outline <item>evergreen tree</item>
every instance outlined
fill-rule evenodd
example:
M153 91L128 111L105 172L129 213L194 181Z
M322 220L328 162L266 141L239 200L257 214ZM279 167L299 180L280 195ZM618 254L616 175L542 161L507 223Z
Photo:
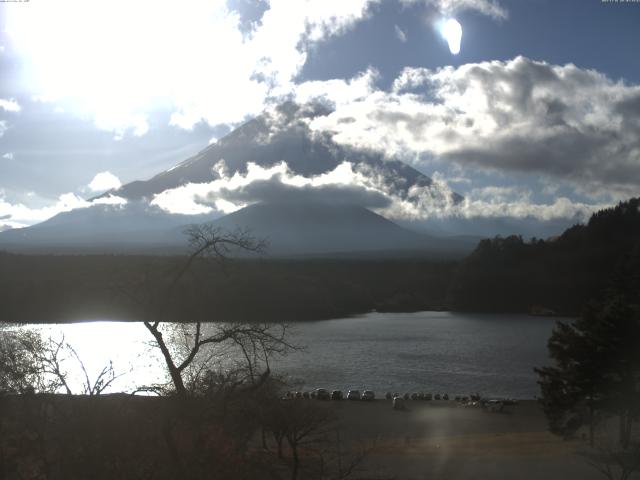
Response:
M571 324L559 322L553 332L548 345L550 355L555 362L555 366L536 369L541 387L543 408L552 432L565 436L570 436L583 426L589 426L593 442L593 429L598 420L604 417L615 416L619 419L620 444L624 449L629 445L632 423L640 412L640 335L640 309L625 296L612 294L606 302L588 307L583 316Z

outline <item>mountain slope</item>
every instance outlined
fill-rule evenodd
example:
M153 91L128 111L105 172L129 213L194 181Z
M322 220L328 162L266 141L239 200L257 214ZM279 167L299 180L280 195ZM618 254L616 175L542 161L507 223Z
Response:
M411 190L427 189L435 201L449 201L458 202L463 198L458 195L440 191L431 179L410 166L398 160L386 159L379 153L352 149L336 144L326 135L320 135L311 131L308 126L308 122L319 115L325 115L329 112L321 106L301 106L287 101L273 112L267 112L249 121L218 141L180 164L145 181L132 182L106 194L112 194L131 200L144 198L151 200L155 194L189 183L207 183L219 178L215 167L223 160L230 174L246 172L248 163L254 163L266 168L282 162L286 163L293 173L307 177L318 175L332 171L344 161L351 162L359 173L382 183L387 191L406 200L411 194Z
M182 232L185 225L192 223L200 223L208 220L206 216L189 216L168 214L145 204L132 202L125 206L96 205L59 214L44 222L30 227L0 232L0 249L27 252L31 251L52 252L58 251L97 252L105 252L109 253L124 252L137 253L156 250L165 251L183 251L186 244L186 238Z
M476 243L462 240L439 239L408 230L362 207L353 205L336 205L312 203L300 203L298 204L255 204L214 221L213 224L225 229L248 228L253 236L267 240L269 245L267 253L271 255L321 255L345 253L368 253L376 252L389 255L397 255L403 252L420 255L441 253L450 256L456 256L470 251Z
M149 180L133 182L103 194L124 198L127 204L118 206L98 205L61 214L45 222L28 228L0 233L0 247L14 250L58 248L76 248L82 251L125 251L132 248L137 252L146 247L174 251L187 244L181 232L185 225L218 219L219 225L253 228L258 235L271 238L273 255L323 254L341 252L402 251L452 251L451 245L408 230L368 210L393 211L390 206L413 209L459 202L462 198L405 163L373 152L347 148L334 143L329 136L315 133L308 127L311 119L329 113L321 106L301 106L288 102L251 120L189 159ZM266 169L284 163L288 169L248 178L251 163ZM184 215L184 205L197 207L185 211L194 212L210 211L207 215ZM250 205L226 217L222 211ZM153 201L160 193L163 202ZM224 177L214 188L211 183ZM211 198L212 192L224 196Z
M426 237L402 228L390 221L362 207L357 206L309 204L255 204L214 221L215 225L228 229L249 228L254 236L266 239L269 244L268 252L272 254L291 254L366 251L391 249L400 250L409 248L418 249L424 246Z

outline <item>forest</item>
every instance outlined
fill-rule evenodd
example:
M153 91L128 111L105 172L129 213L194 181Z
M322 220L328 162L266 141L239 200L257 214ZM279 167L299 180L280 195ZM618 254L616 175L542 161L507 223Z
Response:
M456 310L496 312L551 313L565 315L579 315L584 306L600 297L622 271L627 272L625 283L618 288L629 290L638 289L640 270L640 199L636 198L594 213L586 224L573 226L556 238L544 240L534 238L528 241L519 236L498 237L481 241L473 253L461 262L453 277L449 291L451 307Z
M640 244L640 199L632 199L594 214L586 224L574 226L555 238L526 240L519 236L501 237L482 240L471 254L461 261L401 258L359 259L227 259L222 262L199 257L166 303L167 315L176 321L297 321L334 318L373 311L457 310L461 311L529 313L551 315L578 315L589 301L594 300L611 284L615 270L627 269L636 281L625 283L624 288L638 288ZM169 280L184 263L184 258L175 256L75 255L19 255L0 252L0 320L6 322L62 322L96 319L144 320L146 305L162 297Z

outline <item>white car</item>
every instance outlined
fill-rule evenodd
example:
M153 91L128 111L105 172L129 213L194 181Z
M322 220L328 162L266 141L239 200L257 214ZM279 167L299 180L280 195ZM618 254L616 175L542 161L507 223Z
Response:
M349 390L347 394L347 400L360 400L360 394L359 390Z

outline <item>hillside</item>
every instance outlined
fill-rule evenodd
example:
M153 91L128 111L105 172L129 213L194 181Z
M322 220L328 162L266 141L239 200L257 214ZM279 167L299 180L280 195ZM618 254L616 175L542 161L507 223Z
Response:
M518 236L489 238L480 242L474 252L461 263L450 288L451 305L454 309L474 311L553 312L565 314L577 314L588 302L597 298L608 288L614 287L618 290L640 291L640 199L635 198L612 207L595 213L585 225L576 225L568 229L559 237L549 240L532 239L528 241Z

